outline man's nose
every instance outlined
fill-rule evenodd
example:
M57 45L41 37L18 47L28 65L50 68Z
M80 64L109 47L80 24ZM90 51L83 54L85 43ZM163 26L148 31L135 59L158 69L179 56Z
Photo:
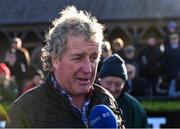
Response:
M114 92L116 90L115 85L113 82L110 87L110 91Z
M83 62L82 69L84 73L92 73L92 64L90 60L91 59L87 59Z

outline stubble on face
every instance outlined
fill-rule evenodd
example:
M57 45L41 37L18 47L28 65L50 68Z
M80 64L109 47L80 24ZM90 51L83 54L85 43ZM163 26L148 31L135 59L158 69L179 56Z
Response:
M96 61L99 55L99 48L98 44L95 43L90 41L86 41L84 37L82 36L69 36L67 40L66 52L64 53L62 58L55 63L55 67L54 71L56 78L60 84L65 90L69 92L73 95L84 94L88 93L92 84L94 81L98 62Z

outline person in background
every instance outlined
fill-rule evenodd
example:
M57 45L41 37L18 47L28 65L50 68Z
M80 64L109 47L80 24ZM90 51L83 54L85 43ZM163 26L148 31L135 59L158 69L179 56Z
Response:
M136 71L139 76L139 65L136 59L136 48L132 45L131 44L126 46L125 45L124 52L124 57L125 63L134 65L136 67Z
M5 63L0 62L0 128L4 128L4 124L7 119L8 121L8 114L6 109L5 106L10 104L16 99L18 91L16 85L15 81L14 80L12 76L11 78L11 73L9 68L8 67Z
M104 41L102 45L102 57L105 59L111 55L112 55L112 51L111 46L109 41Z
M147 40L145 47L139 52L138 58L140 66L140 76L146 79L147 80L147 84L148 92L147 94L152 97L152 96L156 96L157 94L156 88L158 80L160 75L160 71L162 56L162 54L159 48L158 48L156 39L155 35L150 35L147 39Z
M118 104L119 108L121 108L123 113L122 116L125 121L125 127L128 128L148 128L149 126L147 123L147 116L145 111L138 101L132 96L123 90L124 88L125 82L127 81L128 77L127 72L124 61L121 57L116 54L113 54L113 55L109 57L105 60L101 69L98 75L98 80L100 85L109 91L113 95L116 100Z
M31 66L34 67L36 69L42 70L43 71L42 65L41 62L41 58L40 60L41 56L40 58L41 52L41 47L43 46L40 45L36 47L31 53L31 63L32 61Z
M166 45L165 50L163 54L163 75L167 76L166 77L166 79L165 79L168 83L168 89L169 87L168 94L170 96L176 96L175 90L176 92L176 87L178 87L176 83L176 80L179 78L180 74L180 50L179 39L179 35L176 33L175 33L170 36L170 40L169 44Z
M45 77L44 76L43 72L40 70L36 70L35 68L31 68L28 73L29 73L29 81L26 83L28 84L23 87L23 93L35 87L44 82Z
M102 65L104 60L111 55L112 55L112 51L111 47L110 42L106 41L104 41L102 45L102 52L100 60L98 65L97 72L98 73Z
M9 66L13 76L15 77L18 87L18 95L20 96L22 92L22 90L24 83L24 78L22 78L22 76L25 77L27 74L27 70L29 67L31 62L29 53L27 49L23 47L22 46L22 40L20 38L16 37L14 38L13 39L11 43L11 48L7 51L6 56L6 61L8 65ZM13 62L10 60L13 59Z
M5 63L0 63L0 102L6 102L10 103L16 99L17 95L18 92L16 83L12 77L11 79L11 75L10 70Z
M170 36L174 33L178 33L178 26L176 22L174 21L170 21L167 26L167 30L166 35L164 41L164 45L165 45L169 44L170 40Z
M125 88L128 93L135 97L142 97L146 96L147 90L146 92L147 88L146 90L147 86L146 82L142 77L141 79L138 75L137 77L136 67L134 65L130 64L126 64L127 73L128 75L128 79L126 83L125 84Z
M15 68L17 67L16 64L16 56L14 52L10 51L8 51L5 55L4 59L4 63L8 66L11 72L11 76L14 76L15 72Z
M11 45L11 52L12 50L15 54L16 52L17 57L17 61L19 64L19 62L25 65L26 66L22 66L27 70L27 67L30 66L31 60L30 61L30 56L28 50L26 48L22 47L22 40L20 38L16 37L14 38L13 39Z
M103 42L103 26L93 17L88 13L84 11L78 10L73 6L69 6L60 12L61 16L53 21L53 25L50 29L46 35L46 44L42 49L42 53L41 57L43 65L44 70L50 71L46 78L45 82L34 88L30 90L21 96L13 103L9 113L9 119L6 123L6 127L19 127L23 128L27 127L34 128L78 128L89 128L89 123L88 118L91 110L95 105L103 104L107 106L114 111L115 117L118 123L119 128L124 128L120 113L118 109L117 104L115 100L111 94L106 90L100 86L94 84L94 82L97 70L98 62L100 58L102 42Z
M124 57L124 42L121 38L117 38L113 40L111 46L112 44L112 48L113 54L115 53L122 57Z

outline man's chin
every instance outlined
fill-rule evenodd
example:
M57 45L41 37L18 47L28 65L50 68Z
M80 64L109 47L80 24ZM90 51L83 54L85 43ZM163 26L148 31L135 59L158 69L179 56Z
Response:
M91 88L91 86L89 86L78 93L82 94L80 95L83 95L88 94Z

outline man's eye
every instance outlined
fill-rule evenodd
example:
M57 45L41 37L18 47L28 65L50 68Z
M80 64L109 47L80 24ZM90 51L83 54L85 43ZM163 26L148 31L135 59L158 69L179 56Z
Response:
M74 58L74 60L80 60L80 58Z
M95 57L91 57L91 62L97 61L98 57L97 59L97 56L93 56Z
M111 86L113 83L112 81L106 81L106 84Z
M76 58L72 58L72 60L79 61L80 59L80 57L74 57Z

